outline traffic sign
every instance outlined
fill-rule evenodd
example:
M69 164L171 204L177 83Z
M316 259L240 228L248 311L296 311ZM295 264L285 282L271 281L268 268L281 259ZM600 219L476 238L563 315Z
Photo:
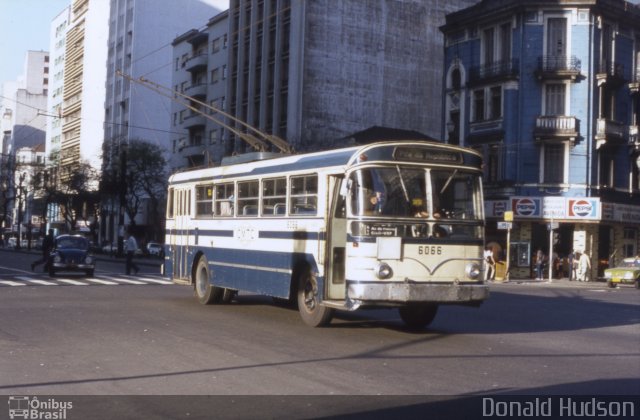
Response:
M500 230L507 230L512 228L512 222L497 222L497 229Z

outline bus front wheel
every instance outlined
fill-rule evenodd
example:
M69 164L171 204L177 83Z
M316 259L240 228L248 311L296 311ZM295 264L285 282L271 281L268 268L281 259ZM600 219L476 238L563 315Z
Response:
M204 256L199 259L194 276L194 290L197 298L200 303L205 305L219 302L222 299L223 289L214 286L210 281L208 263Z
M310 269L305 269L298 279L297 299L299 312L304 323L312 327L321 327L329 324L333 316L333 309L326 307L320 303L320 298L318 294L318 285L317 280Z
M434 319L438 310L438 305L434 304L412 304L398 308L400 317L407 326L412 329L421 329L429 325Z

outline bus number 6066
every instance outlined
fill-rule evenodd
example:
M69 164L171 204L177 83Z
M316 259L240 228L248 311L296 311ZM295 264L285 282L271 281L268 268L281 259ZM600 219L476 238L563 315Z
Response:
M440 246L418 246L418 254L421 255L441 255L442 253L442 247Z

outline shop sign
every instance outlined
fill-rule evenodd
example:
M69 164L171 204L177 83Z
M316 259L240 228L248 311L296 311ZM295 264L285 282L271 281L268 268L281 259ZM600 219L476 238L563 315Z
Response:
M485 203L485 216L488 218L497 218L502 219L504 215L505 211L509 210L508 201L504 200L486 200Z
M561 219L565 218L566 214L566 201L565 197L542 197L543 203L542 208L543 218L548 219Z
M515 217L530 218L537 218L541 217L542 211L541 200L540 198L522 197L516 197L511 199L512 207L513 212Z
M599 198L571 198L567 200L567 216L571 219L586 219L590 220L599 219Z
M612 203L603 203L602 219L627 223L640 223L640 206Z

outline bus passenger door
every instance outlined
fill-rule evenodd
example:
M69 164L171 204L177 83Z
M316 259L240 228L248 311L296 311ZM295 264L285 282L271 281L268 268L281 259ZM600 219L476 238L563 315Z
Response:
M346 242L347 238L346 233L346 198L340 194L342 182L344 182L344 176L330 176L328 181L328 198L329 202L327 220L325 266L325 276L327 283L327 299L335 299L342 300L346 298L345 283L345 258Z
M173 279L189 280L189 271L187 266L188 242L189 217L190 205L189 201L190 197L190 191L186 190L176 190L177 200L175 222L175 231L172 237L173 241Z

